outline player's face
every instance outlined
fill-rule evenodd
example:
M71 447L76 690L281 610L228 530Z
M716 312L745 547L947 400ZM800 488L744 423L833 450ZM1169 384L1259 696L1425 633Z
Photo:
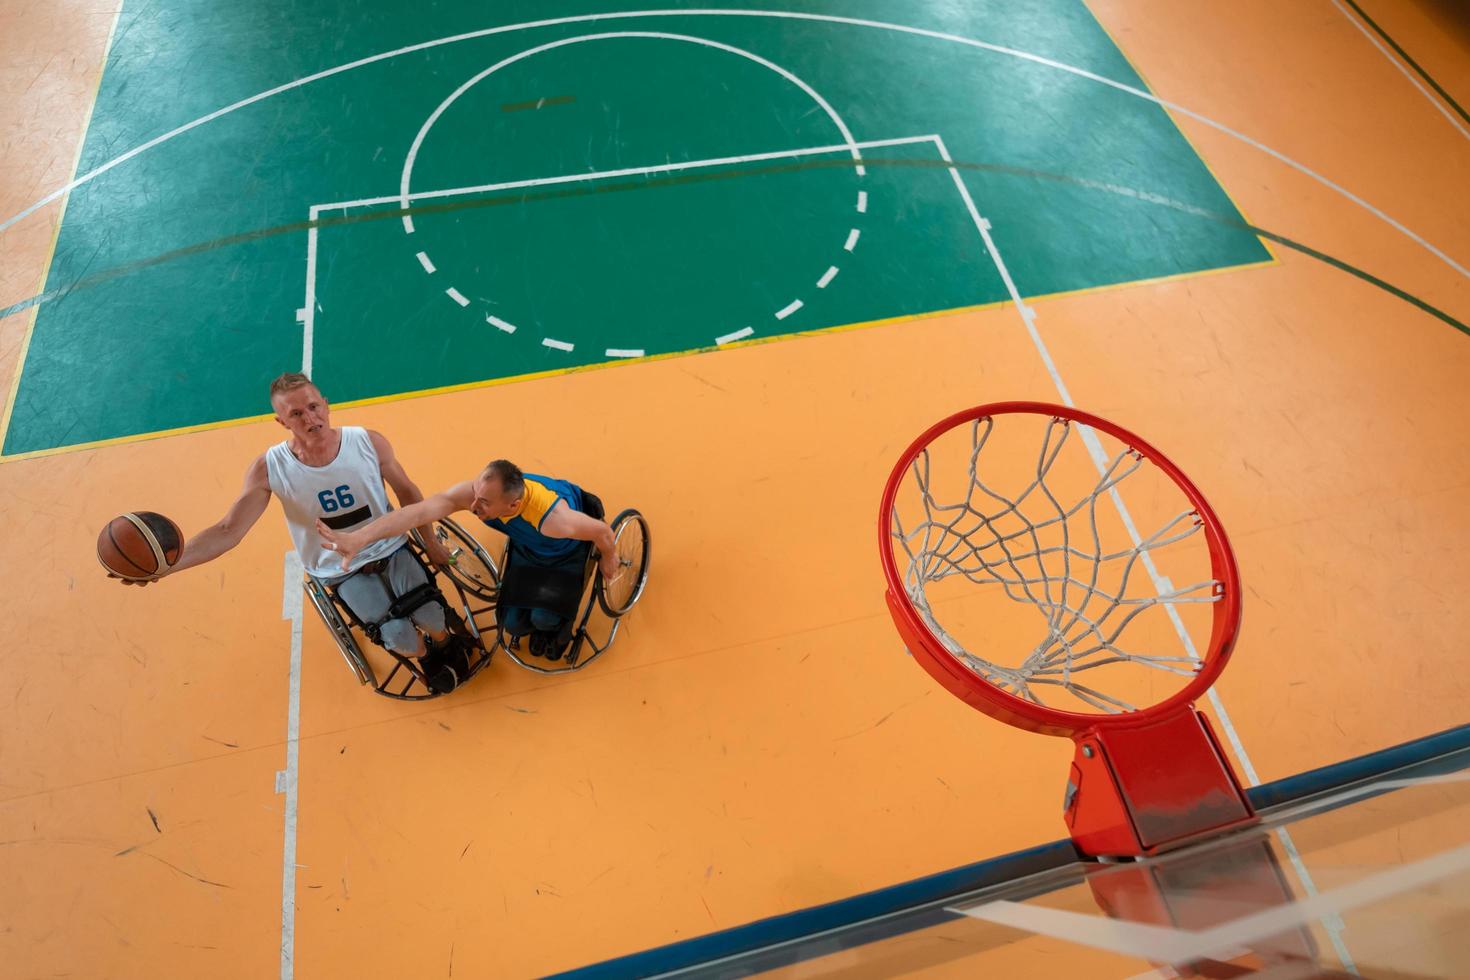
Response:
M329 407L327 401L314 386L307 385L276 394L272 400L276 413L276 420L299 439L310 441L321 438L329 429Z
M504 493L497 479L483 480L478 478L473 485L475 495L470 509L480 520L489 520L508 517L514 514L518 507L519 498L512 498Z

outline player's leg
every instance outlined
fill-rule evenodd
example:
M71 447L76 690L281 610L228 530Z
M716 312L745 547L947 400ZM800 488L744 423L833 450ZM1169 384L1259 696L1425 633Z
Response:
M405 546L394 553L389 560L388 575L396 595L403 596L413 589L428 582L425 570ZM442 642L448 637L443 605L436 601L424 603L410 613L412 623L435 641Z
M551 610L540 608L532 608L529 612L529 618L532 629L547 632L554 632L560 630L565 618Z
M359 619L366 623L376 622L389 612L392 600L381 577L377 574L357 572L336 585L337 594ZM387 621L379 627L380 642L388 649L407 657L416 658L423 656L425 648L422 638L409 620L400 618Z
M503 609L504 621L503 625L506 632L514 637L519 637L531 631L530 611L526 607L510 606Z

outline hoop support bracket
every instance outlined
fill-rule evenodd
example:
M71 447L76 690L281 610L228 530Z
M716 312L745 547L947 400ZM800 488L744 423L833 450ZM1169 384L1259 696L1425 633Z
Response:
M1256 822L1255 812L1234 773L1207 718L1191 704L1164 717L1138 726L1096 726L1073 735L1077 750L1071 767L1064 816L1074 842L1088 856L1148 856Z

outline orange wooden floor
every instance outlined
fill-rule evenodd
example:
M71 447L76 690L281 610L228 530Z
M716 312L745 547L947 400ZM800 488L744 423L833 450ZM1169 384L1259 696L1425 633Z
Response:
M1003 728L949 698L903 654L886 616L873 542L877 495L895 453L927 423L959 407L1004 398L1056 399L1056 391L1014 309L1001 308L354 409L336 421L382 429L421 485L443 486L496 455L581 478L613 507L638 506L651 520L656 550L650 589L609 657L578 676L542 681L502 661L460 694L422 706L386 702L355 686L320 623L304 622L293 970L298 977L525 976L554 971L853 894L1064 835L1058 809L1070 745ZM249 458L280 437L271 422L0 464L0 566L11 633L0 654L0 956L5 976L265 976L281 970L283 822L290 622L282 618L286 531L274 509L238 550L204 571L135 591L104 581L91 554L97 527L122 509L163 509L190 531L218 518ZM1038 301L1038 328L1077 404L1137 430L1170 453L1208 494L1231 532L1247 587L1244 638L1219 690L1257 776L1269 780L1466 721L1470 567L1469 336L1378 288L1297 252L1278 248L1274 265ZM1464 266L1470 261L1470 138L1329 0L1220 4L1091 0L1090 6L1156 92L1300 161L1381 209ZM0 7L0 214L10 216L71 178L117 0ZM1361 208L1257 149L1187 118L1179 124L1252 222L1340 257L1461 320L1470 319L1468 278ZM1361 3L1462 105L1470 103L1470 30L1446 2ZM39 291L62 209L54 204L0 234L0 309ZM10 384L31 312L0 319L0 372Z

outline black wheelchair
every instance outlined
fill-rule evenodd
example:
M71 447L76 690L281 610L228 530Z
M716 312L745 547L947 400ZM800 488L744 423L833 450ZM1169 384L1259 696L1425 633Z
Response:
M395 598L386 619L406 616L426 602L438 602L445 610L446 625L466 654L466 676L459 678L455 690L486 667L498 647L521 667L539 673L562 673L585 668L613 644L622 619L642 595L647 579L650 552L647 522L637 510L626 509L612 523L620 569L612 582L605 582L598 569L598 555L589 543L581 543L577 570L540 568L508 541L498 561L464 527L447 518L434 523L434 534L451 554L451 564L440 572L429 562L417 531L411 532L408 549L427 574L427 583ZM306 594L333 636L347 664L361 684L370 685L379 695L402 700L426 700L449 692L433 690L419 663L377 644L377 624L363 623L337 595L335 587L307 574L304 584ZM504 610L514 606L529 606L557 612L564 624L555 642L554 656L535 656L521 646L522 637L511 635L504 627ZM583 511L599 520L605 515L600 500L585 491ZM358 641L359 633L373 642L371 659ZM454 601L437 582L447 579Z
M646 519L635 508L621 511L611 522L620 569L611 582L604 579L599 569L598 553L590 542L580 542L571 556L549 567L534 559L513 542L508 542L500 563L501 585L496 602L498 643L519 666L537 673L552 674L578 670L592 663L614 643L623 617L641 597L647 581L651 543ZM558 616L561 627L549 636L536 631L514 634L507 628L508 610L514 607L545 610ZM584 489L582 512L597 520L604 520L605 510L600 498ZM593 622L594 613L601 611L598 623ZM599 640L598 631L606 634Z
M447 690L435 690L420 661L400 654L380 644L379 627L390 619L407 617L423 605L436 602L443 608L448 632L453 636L464 659L457 667L455 690L488 665L499 638L493 623L494 597L500 580L493 560L476 539L454 521L447 519L434 523L435 534L448 549L460 571L449 579L456 600L452 603L440 586L436 568L428 559L417 531L412 532L406 549L426 574L426 582L398 597L385 575L383 585L393 599L388 613L377 623L364 623L338 595L337 586L306 574L304 591L335 640L347 664L360 683L372 686L376 693L399 700L426 700L443 695ZM386 559L359 570L357 574L384 574ZM371 642L371 657L358 641L359 633ZM487 631L492 639L487 647Z

